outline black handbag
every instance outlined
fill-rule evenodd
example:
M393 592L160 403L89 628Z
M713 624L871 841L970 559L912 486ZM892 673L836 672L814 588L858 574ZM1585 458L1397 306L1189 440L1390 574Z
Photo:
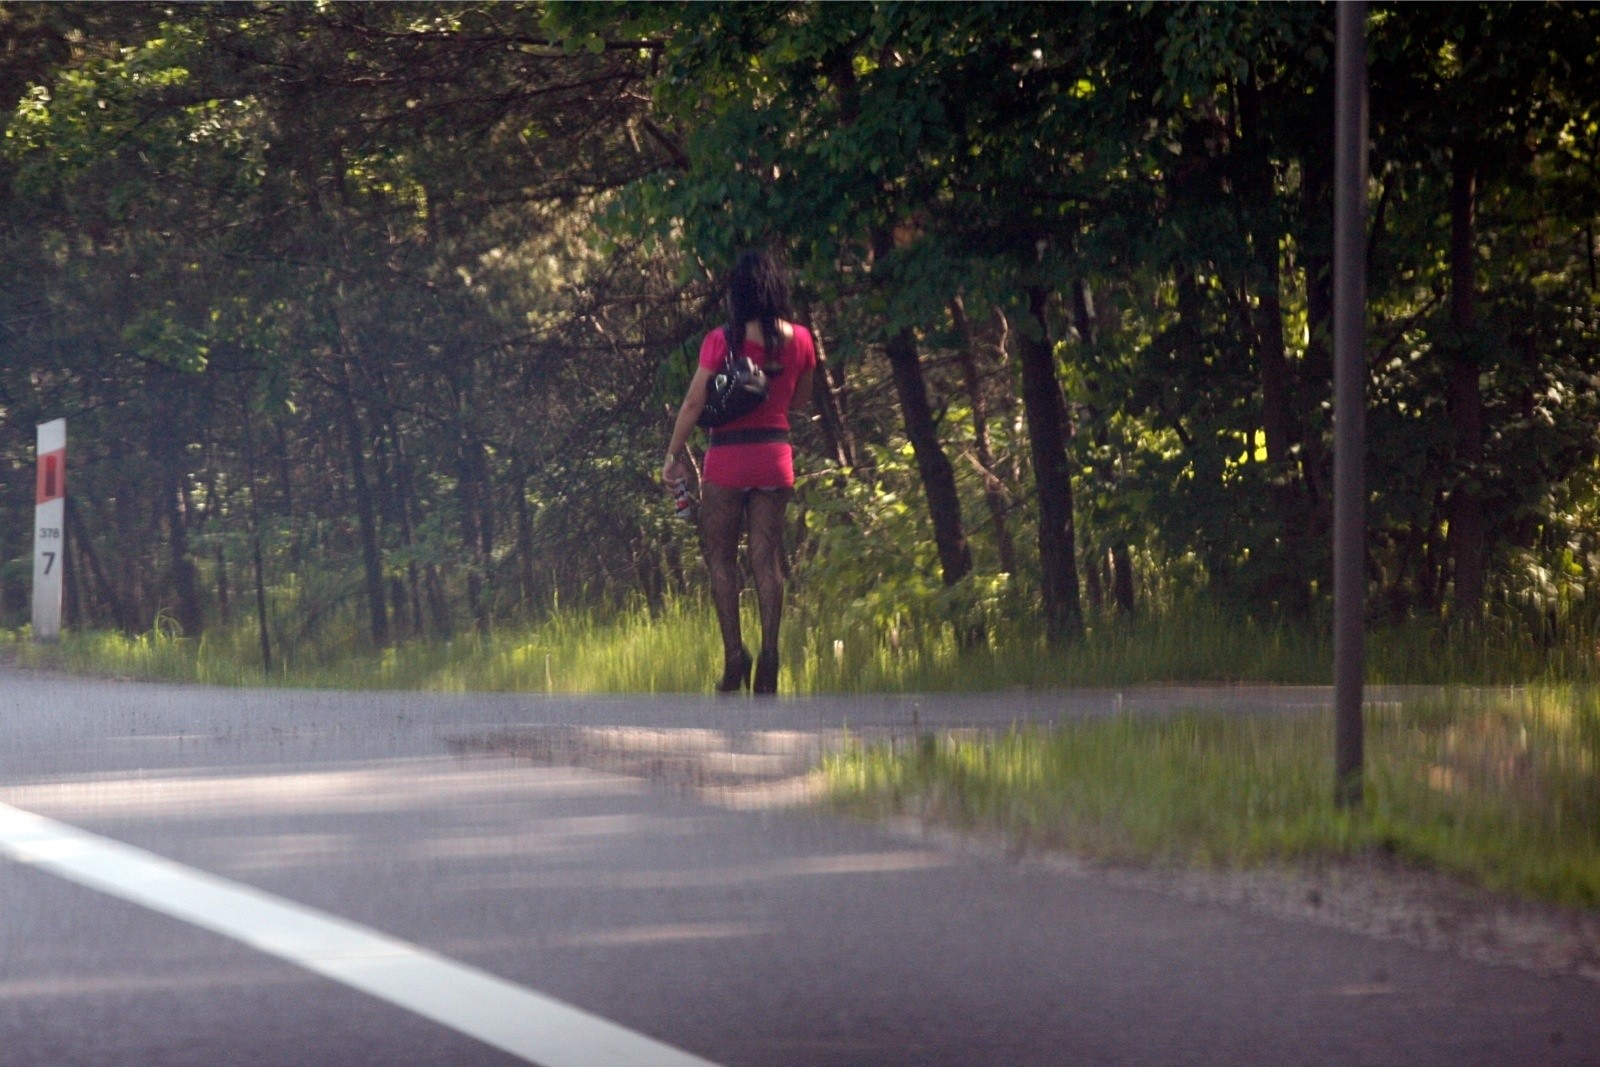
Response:
M698 419L698 425L709 428L718 427L749 413L762 403L767 396L768 382L766 373L748 357L737 353L731 344L721 369L708 380L705 404Z

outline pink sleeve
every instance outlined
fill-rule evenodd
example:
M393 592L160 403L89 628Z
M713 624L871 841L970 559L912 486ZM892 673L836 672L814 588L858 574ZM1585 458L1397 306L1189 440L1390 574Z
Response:
M725 331L719 328L708 333L701 344L698 361L700 367L710 371L716 372L721 370L727 351Z

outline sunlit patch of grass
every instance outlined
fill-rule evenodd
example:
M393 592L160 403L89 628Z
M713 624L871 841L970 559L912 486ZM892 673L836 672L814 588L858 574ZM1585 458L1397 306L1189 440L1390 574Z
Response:
M194 640L160 624L148 634L68 633L58 646L11 641L17 660L85 672L209 684L553 692L707 692L720 671L721 649L713 613L705 597L685 595L651 608L641 603L607 610L563 610L538 623L499 624L488 636L467 631L450 638L406 638L389 649L373 649L354 609L322 616L313 631L275 636L273 669L262 671L258 632L249 620L211 628ZM783 693L990 691L1173 682L1264 682L1325 685L1331 675L1331 647L1325 626L1247 619L1203 604L1180 605L1134 620L1092 616L1081 638L1054 646L1045 641L1036 614L1019 607L988 612L978 629L957 626L934 605L924 614L905 609L885 618L865 617L851 605L831 606L795 597L782 630ZM1558 648L1486 633L1454 634L1421 624L1394 628L1369 636L1369 678L1390 683L1490 684L1600 681L1593 640L1577 634ZM746 592L744 625L747 643L754 647L758 631L754 597Z
M961 827L998 832L1019 843L1066 850L1110 861L1150 864L1247 866L1273 860L1382 854L1459 875L1490 887L1589 908L1600 904L1600 695L1588 688L1542 687L1527 691L1455 694L1368 715L1365 805L1355 813L1333 805L1332 728L1328 716L1250 717L1198 714L1163 719L1124 717L1045 729L1018 729L997 737L930 735L902 746L858 748L829 758L826 770L836 804L869 812L908 811Z
M326 627L317 645L276 652L273 671L262 670L258 632L251 626L215 627L198 639L185 638L164 626L136 636L112 632L67 633L58 643L37 644L14 635L9 644L12 659L20 665L129 678L225 685L280 685L317 688L595 693L708 692L723 668L721 643L708 605L678 600L655 612L641 605L604 613L565 612L537 625L501 629L488 636L470 633L445 640L417 640L375 651L351 628ZM791 669L784 674L784 692L794 691L802 638L796 630L786 648ZM759 633L753 600L743 624L748 635Z
M582 693L626 693L695 692L708 690L721 669L721 646L713 624L699 612L679 603L654 613L642 605L604 617L568 613L526 630L509 632L482 641L455 662L436 666L420 681L425 688ZM745 625L753 629L754 619L745 619Z
M159 627L143 634L133 635L104 631L65 634L57 643L38 644L24 640L14 641L10 647L11 658L19 665L128 678L236 686L262 683L261 673L238 648L240 634L232 631L188 641Z

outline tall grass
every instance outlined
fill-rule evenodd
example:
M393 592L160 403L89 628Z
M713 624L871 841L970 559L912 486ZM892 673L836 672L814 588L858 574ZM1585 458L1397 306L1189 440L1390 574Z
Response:
M656 614L638 607L608 614L567 612L537 626L482 635L471 633L444 640L414 641L375 651L350 632L327 634L315 645L277 654L271 672L262 669L259 634L252 626L210 630L197 640L157 630L138 635L101 632L65 635L56 646L14 640L11 653L22 664L125 677L226 685L281 685L319 688L569 692L687 692L704 688L721 651L714 628L688 605L678 604Z
M873 812L912 810L930 819L1001 832L1010 839L1116 861L1160 864L1249 865L1270 860L1381 854L1459 875L1489 887L1580 906L1600 906L1600 692L1591 687L1539 686L1526 691L1452 691L1421 702L1369 713L1365 806L1354 812L1334 807L1329 716L1245 717L1199 714L1163 719L1126 717L1047 729L1018 729L999 737L926 736L913 743L848 751L831 758L826 768L836 803Z
M538 624L502 627L486 637L470 633L446 640L413 640L382 650L365 643L356 616L324 623L314 640L276 644L273 671L261 670L258 633L251 623L211 628L199 639L183 638L164 626L138 636L102 632L68 633L58 645L35 645L12 634L11 655L22 662L86 672L204 684L573 692L704 692L720 670L721 651L711 607L700 597L680 597L652 610L641 603L610 610L565 610ZM1031 612L998 610L985 618L977 640L934 610L870 618L846 605L834 607L801 600L792 607L783 630L783 690L790 693L985 690L1126 685L1168 681L1322 684L1331 676L1331 643L1326 626L1256 621L1201 604L1182 605L1132 622L1112 617L1092 620L1081 639L1054 648L1045 641ZM1519 684L1531 682L1600 682L1593 638L1582 634L1551 645L1520 638L1508 627L1486 626L1465 636L1421 624L1376 631L1369 639L1369 677L1376 682L1428 684ZM753 599L748 596L743 627L752 645L758 630Z

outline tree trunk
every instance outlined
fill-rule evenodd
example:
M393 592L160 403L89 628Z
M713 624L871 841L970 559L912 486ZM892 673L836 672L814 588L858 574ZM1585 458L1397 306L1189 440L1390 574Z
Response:
M435 564L430 562L419 567L414 559L408 568L408 579L411 585L413 619L418 633L422 633L422 600L426 599L434 635L443 638L449 638L454 632L454 620ZM395 441L398 477L401 483L402 511L406 518L406 531L411 543L415 544L415 532L419 527L421 520L415 487L415 477L411 460L397 436Z
M1134 574L1130 546L1120 543L1113 546L1112 552L1113 582L1114 595L1119 613L1125 616L1133 616L1136 607Z
M1272 583L1275 598L1289 615L1302 616L1311 609L1311 583L1316 576L1313 564L1320 556L1308 548L1315 537L1313 511L1307 504L1304 481L1295 477L1294 446L1298 437L1295 429L1293 391L1284 340L1275 236L1257 235L1257 307L1248 316L1247 329L1254 340L1262 392L1262 419L1267 459L1271 472L1271 493L1282 537L1279 560ZM1271 241L1270 259L1261 246Z
M270 674L272 670L272 655L264 572L264 562L260 526L259 492L254 438L250 418L250 404L248 399L243 403L247 486L249 497L249 510L248 515L257 621L263 673Z
M1584 244L1588 267L1589 284L1592 292L1600 289L1600 262L1597 262L1596 245L1596 232L1592 221L1586 225L1584 233Z
M1450 274L1451 280L1450 316L1457 342L1449 363L1447 408L1455 435L1455 473L1457 482L1448 500L1449 548L1454 579L1452 618L1470 624L1478 619L1483 609L1486 525L1480 480L1483 455L1483 402L1480 379L1481 368L1470 336L1476 321L1475 293L1475 248L1476 164L1470 147L1457 146L1452 161Z
M409 540L406 536L398 488L397 461L390 447L390 442L395 436L391 413L384 413L374 435L374 460L378 484L377 499L381 524L400 533L400 543L403 548L409 548ZM393 640L404 640L407 628L407 601L405 583L399 575L391 573L386 576L388 608Z
M273 435L273 445L272 454L278 468L277 472L280 492L282 496L280 503L283 515L295 515L295 496L292 472L293 468L291 460L287 431L282 422L278 420L271 420Z
M129 635L137 632L151 616L145 595L144 562L142 554L130 550L130 545L125 534L108 545L113 573L117 574L123 595L122 602L125 606L122 626ZM136 514L132 494L117 494L112 504L112 528L119 531L139 530L143 525L143 514ZM148 544L158 536L158 530L152 529L140 540ZM68 495L68 507L72 506L72 496Z
M64 597L63 628L70 629L74 627L87 628L87 620L83 612L83 605L78 572L78 568L68 565L68 557L76 547L70 533L64 530L59 563L61 567Z
M338 365L341 406L361 543L371 637L375 646L382 648L390 644L390 631L374 500L367 473L363 430L355 402L348 363L341 356Z
M181 471L169 470L162 493L162 509L169 536L168 542L172 586L176 600L176 620L184 636L197 638L203 631L203 614L200 603L195 565L190 557L183 481Z
M522 611L526 614L530 609L535 597L534 548L532 516L527 500L527 478L526 461L520 457L516 461L513 482L513 497L516 531L519 595Z
M251 537L253 574L255 590L255 601L263 674L270 674L273 668L273 664L267 600L264 576L264 561L259 528L252 528Z
M1132 616L1135 607L1128 545L1118 537L1113 540L1110 549L1112 594L1119 614ZM1098 344L1098 322L1091 284L1085 279L1078 279L1073 286L1073 310L1074 324L1080 343L1091 352ZM1099 465L1098 475L1109 491L1116 492L1118 475L1115 460L1108 458ZM1109 452L1110 439L1108 428L1097 410L1094 415L1096 444ZM1100 600L1094 600L1093 606L1099 608ZM1121 579L1125 572L1128 577L1126 582Z
M1312 511L1306 504L1303 482L1290 476L1294 466L1293 391L1285 348L1275 233L1269 256L1258 247L1258 270L1260 274L1259 303L1252 321L1262 388L1263 425L1267 457L1272 479L1272 494L1283 536L1280 593L1283 608L1291 615L1304 616L1311 608L1311 581L1318 575L1308 564L1320 556L1307 550L1313 534L1311 527Z
M219 619L225 627L231 620L231 610L230 593L226 555L223 547L219 542L215 548L215 559Z
M1085 592L1091 613L1098 613L1104 604L1105 597L1102 573L1104 566L1104 553L1090 552L1086 560L1086 566L1083 570Z
M412 633L420 637L424 631L421 588L421 571L412 549L416 544L412 514L414 503L410 462L400 437L391 424L390 431L393 446L394 482L397 517L402 544L413 557L407 563L406 586Z
M1042 588L1047 634L1052 643L1073 639L1083 631L1076 558L1071 478L1066 448L1068 429L1064 402L1056 369L1048 321L1048 294L1042 288L1030 287L1027 294L1032 324L1021 333L1020 352L1023 398L1040 509L1039 535Z
M952 467L939 440L929 400L917 345L911 329L907 326L888 339L886 348L908 438L912 446L928 502L945 586L955 585L972 570L972 560L962 521L960 503ZM892 251L892 239L886 232L878 232L873 237L874 251L881 259Z
M1020 439L1025 431L1025 418L1018 409L1016 388L1008 388L998 391L996 421L1011 428L1013 439ZM1011 324L1002 307L995 305L992 309L996 339L992 351L996 365L1004 373L1009 356L1012 333ZM1012 485L1020 484L1024 476L1023 449L1015 448L1008 451L1004 460L1003 480Z
M819 425L832 458L840 468L856 476L863 475L853 433L843 412L839 397L841 386L839 373L827 360L823 346L819 339L816 346L817 366L813 378L812 399L820 416Z
M487 577L493 535L483 498L488 494L481 480L483 468L481 443L468 437L466 429L462 427L458 455L457 498L461 516L461 535L469 560L467 583L469 608L478 632L487 636L491 627L483 580Z
M1314 535L1312 510L1307 505L1304 480L1295 478L1295 446L1301 439L1296 414L1296 390L1285 341L1279 249L1282 236L1276 208L1277 184L1267 146L1261 140L1262 108L1260 88L1253 73L1239 87L1240 144L1238 149L1243 222L1250 241L1249 281L1257 302L1252 310L1247 290L1240 302L1247 336L1251 338L1260 380L1262 425L1272 485L1272 497L1282 533L1274 579L1274 594L1287 612L1300 617L1311 609L1311 582L1317 577L1311 564L1320 556L1307 548Z
M175 420L170 412L155 426L152 447L158 473L158 515L167 529L168 539L169 579L175 602L175 620L185 637L199 637L204 627L195 567L190 557L186 510L184 449ZM178 384L170 383L175 392Z
M496 518L494 504L494 490L488 458L488 450L483 440L476 435L471 439L468 456L471 464L474 499L478 512L477 527L479 535L478 552L485 570L486 581L493 562L496 537Z
M430 612L433 618L435 634L445 638L450 637L454 631L454 619L436 566L430 563L425 566L423 573L423 581Z
M1332 342L1333 288L1332 263L1333 113L1331 75L1325 92L1318 90L1321 104L1311 112L1319 116L1317 134L1307 142L1313 146L1303 162L1300 212L1303 223L1297 238L1305 279L1307 310L1308 342L1301 372L1302 395L1296 398L1301 426L1301 450L1300 465L1307 510L1312 513L1315 530L1331 524L1331 513L1322 506L1329 496L1324 490L1331 480L1331 460L1324 445L1325 420L1323 400L1331 400L1333 359Z
M990 512L1001 573L1015 574L1017 570L1015 550L1007 522L1008 502L1004 484L996 473L985 397L977 364L975 336L967 316L962 296L958 293L950 305L953 320L961 339L960 360L965 385L972 411L975 459L984 482L986 503Z
M854 435L844 414L841 398L843 391L842 377L834 366L827 361L824 341L819 331L813 330L817 364L813 379L812 401L819 415L818 423L831 459L843 470L857 476L862 475ZM810 307L806 306L800 310L808 322L814 323L816 319ZM669 421L676 409L668 409Z
M115 585L108 580L100 559L73 497L69 494L65 499L65 532L77 551L79 558L85 562L100 594L111 614L114 624L125 632L133 632L134 621L121 598Z
M906 327L890 338L886 347L908 437L911 442L930 510L945 586L953 585L971 572L972 562L962 523L959 497L952 467L939 441L928 398L917 346L910 329Z
M1241 136L1239 148L1242 198L1251 247L1252 279L1258 302L1249 324L1257 357L1262 390L1262 418L1268 461L1276 467L1289 464L1295 439L1291 375L1285 347L1279 260L1280 235L1274 212L1275 182L1266 148L1260 141L1261 105L1259 88L1253 75L1239 87Z

